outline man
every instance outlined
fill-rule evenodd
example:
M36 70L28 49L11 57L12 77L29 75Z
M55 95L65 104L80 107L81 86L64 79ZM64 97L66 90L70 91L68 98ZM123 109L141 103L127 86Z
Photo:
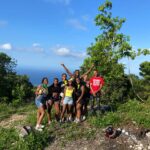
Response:
M100 100L101 88L103 87L104 83L104 79L98 75L98 71L96 70L94 70L93 76L90 80L90 95L91 93L90 103L92 114L94 111L94 101L96 100L97 107L100 112Z

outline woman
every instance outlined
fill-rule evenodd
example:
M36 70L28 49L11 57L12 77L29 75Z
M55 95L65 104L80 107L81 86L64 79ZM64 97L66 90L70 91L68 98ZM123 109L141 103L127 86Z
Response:
M45 112L44 103L47 95L48 93L48 86L47 88L48 82L48 78L44 77L42 80L42 84L37 87L35 94L36 94L35 103L38 108L37 115L37 123L35 129L39 131L42 131L42 128L44 128L43 124L42 126L41 123L42 122Z
M70 79L69 81L68 79L68 84L65 88L64 90L63 105L63 109L61 115L61 122L65 121L64 120L64 115L67 109L67 114L68 116L67 117L68 121L72 121L72 113L73 99L73 95L75 90L72 84L72 79Z
M54 80L53 84L49 87L48 86L48 91L49 91L47 103L48 115L48 124L51 124L51 110L54 103L55 112L55 115L56 121L59 121L60 115L60 95L61 89L59 85L59 81L58 78L54 78Z
M75 98L76 102L75 100L76 112L76 117L75 122L77 123L81 122L81 112L82 104L84 103L84 99L83 99L85 91L85 87L84 86L81 82L81 79L80 78L76 78L76 83L75 94Z
M89 82L88 77L86 74L83 79L83 83L85 87L84 101L83 105L82 106L82 113L83 117L82 115L82 120L85 120L86 118L87 112L88 114L87 107L90 97L90 80Z
M64 72L61 76L62 81L59 82L59 85L61 89L60 97L61 99L60 108L61 113L62 111L63 103L64 91L65 87L66 87L68 82L67 79L67 74L65 73Z

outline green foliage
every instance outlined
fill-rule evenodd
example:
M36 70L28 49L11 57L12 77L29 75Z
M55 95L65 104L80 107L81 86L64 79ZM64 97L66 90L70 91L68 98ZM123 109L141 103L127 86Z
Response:
M122 125L125 126L125 125L130 123L131 124L136 123L137 126L142 127L149 128L150 124L150 99L145 103L140 103L139 101L135 100L131 100L123 104L118 106L118 108L116 112L112 112L106 113L106 114L102 116L89 118L88 121L90 124L99 128L106 127L109 125L113 125L115 127L122 127Z
M133 88L131 89L132 85L130 81L130 76L125 76L124 73L124 66L123 64L119 64L119 60L124 57L127 57L133 59L137 56L141 55L141 54L145 55L150 54L150 51L147 49L138 49L138 52L134 51L131 46L129 42L130 40L129 36L127 36L120 32L121 27L122 27L125 22L124 18L115 17L113 16L111 11L112 7L112 2L108 0L106 0L105 3L100 6L98 10L99 10L99 14L96 16L95 20L96 26L98 26L100 30L100 34L96 37L95 42L95 43L90 46L87 50L87 55L88 53L89 57L85 59L83 64L81 67L82 72L84 72L94 63L97 70L99 71L100 75L104 77L105 81L105 85L103 89L103 93L104 93L102 98L103 100L107 100L107 102L110 102L115 103L119 101L121 102L127 100L129 97L129 92L131 97L131 98L135 98L137 96L134 91L133 93ZM148 84L145 84L142 80L134 78L136 86L134 87L138 90L134 90L138 92L140 96L141 94L143 98L147 99L149 94L148 93L149 88ZM141 72L140 74L145 78L149 79L149 71L150 67L148 63L141 64Z
M140 74L145 80L149 82L150 80L150 62L146 61L140 64L140 69L139 67L140 71Z
M1 150L8 149L13 149L13 148L15 144L19 139L19 137L15 129L13 128L10 129L0 128L0 136L1 134L0 139L0 148Z
M12 91L12 95L14 100L17 102L17 101L21 103L21 102L25 101L25 100L33 95L32 89L33 87L28 78L28 77L24 75L24 76L17 75L16 78L14 85L15 83L15 85Z
M33 93L32 90L33 87L29 80L27 76L23 75L25 76L16 75L15 71L14 73L14 69L16 65L15 59L14 61L11 57L10 57L4 53L0 53L0 88L0 102L10 102L14 101L15 106L18 102L18 104L31 97Z
M84 69L93 63L94 63L96 68L104 78L105 80L105 85L103 89L103 98L112 102L123 101L123 99L127 99L127 93L131 86L129 82L129 80L124 74L124 66L123 64L119 64L118 61L122 58L126 56L133 58L135 57L135 53L132 49L132 47L129 42L129 37L124 35L123 33L119 33L120 29L125 21L125 18L113 17L111 11L112 7L112 3L109 1L107 1L99 7L99 13L96 17L95 19L96 25L100 27L101 34L96 37L96 42L90 46L87 50L89 57L85 59L82 68L81 66L82 71Z

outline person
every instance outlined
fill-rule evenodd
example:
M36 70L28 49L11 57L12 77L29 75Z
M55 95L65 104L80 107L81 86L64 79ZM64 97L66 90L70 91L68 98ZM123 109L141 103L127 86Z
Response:
M62 66L71 78L74 78L75 81L77 77L82 78L86 75L90 73L94 66L94 64L92 64L92 65L88 71L81 75L80 76L80 71L79 70L75 70L74 74L73 72L72 74L69 69L63 64L61 64Z
M41 123L43 119L45 112L44 104L45 102L46 97L48 94L48 86L47 88L48 82L48 78L44 77L42 80L42 84L40 84L37 88L35 93L36 97L35 99L35 103L38 109L37 112L37 123L35 129L39 131L42 131L42 127L43 129L44 127Z
M67 85L68 81L67 80L67 75L68 74L64 73L61 75L61 79L62 79L59 83L59 85L61 89L60 98L61 98L60 107L60 112L62 112L63 104L64 90Z
M49 94L48 94L47 98L47 102L48 118L48 124L51 124L51 110L54 103L55 112L55 115L56 121L59 121L60 117L60 95L61 89L58 83L59 83L59 82L58 78L54 78L53 84L48 87Z
M81 79L79 77L77 78L76 79L75 95L75 101L76 113L76 117L75 122L77 123L81 122L81 109L83 102L84 104L84 100L83 96L84 98L85 89L84 85L81 83Z
M90 95L91 93L90 103L92 114L94 111L94 102L96 98L97 107L100 112L100 100L101 88L102 88L104 84L104 80L102 76L101 78L98 74L98 71L96 70L95 69L93 73L94 75L90 80Z
M61 89L61 92L60 95L62 99L64 96L64 90L67 85L68 81L67 80L67 74L65 73L63 73L61 77L62 81L59 82L59 85Z
M67 116L68 114L67 119L68 121L72 121L72 111L73 101L73 97L75 90L72 83L72 79L70 79L69 78L68 83L64 90L63 105L63 109L61 114L61 118L60 122L64 122L64 115L67 109L68 112L67 113Z
M87 110L88 102L89 104L90 94L90 82L88 78L88 75L86 75L84 76L82 81L85 88L84 99L82 106L82 110L81 108L82 112L82 120L85 120L88 112Z

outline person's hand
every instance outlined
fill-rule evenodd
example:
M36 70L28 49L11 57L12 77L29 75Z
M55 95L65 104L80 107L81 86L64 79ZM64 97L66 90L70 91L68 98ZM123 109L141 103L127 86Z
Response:
M76 102L77 103L79 103L81 101L80 97Z
M93 94L94 98L96 95L96 93L94 91Z
M61 66L64 66L63 62L62 64L61 62Z

